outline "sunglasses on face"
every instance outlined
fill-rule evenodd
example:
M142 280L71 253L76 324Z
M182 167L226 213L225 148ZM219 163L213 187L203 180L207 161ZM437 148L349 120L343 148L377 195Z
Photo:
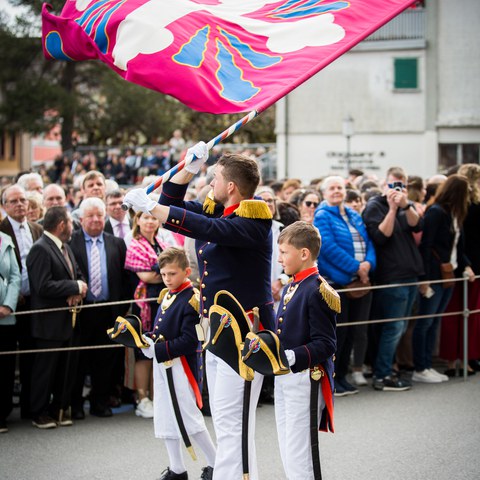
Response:
M306 207L312 207L312 205L315 209L319 204L318 202L310 201L305 201L304 203Z

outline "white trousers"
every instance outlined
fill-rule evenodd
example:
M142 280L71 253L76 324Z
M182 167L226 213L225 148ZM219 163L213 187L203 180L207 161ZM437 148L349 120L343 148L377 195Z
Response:
M287 480L314 480L311 449L310 430L310 372L307 370L299 373L291 373L275 377L275 414L280 453ZM318 416L319 420L324 405L322 393L320 387L319 392L319 403Z
M170 393L167 381L165 364L154 361L153 364L154 388L154 429L155 437L161 438L180 439L181 435L175 416ZM171 367L177 399L182 417L187 433L191 435L207 430L202 413L196 404L195 395L192 388L189 383L181 362L180 358L175 358Z
M206 357L206 370L212 418L217 440L217 448L213 480L241 480L243 472L242 465L242 450L241 446L242 430L243 396L245 382L228 364L207 350ZM249 431L249 440L248 444L249 454L249 471L251 480L258 480L258 474L255 445L255 431L256 409L263 381L263 375L256 373L252 384L250 402Z

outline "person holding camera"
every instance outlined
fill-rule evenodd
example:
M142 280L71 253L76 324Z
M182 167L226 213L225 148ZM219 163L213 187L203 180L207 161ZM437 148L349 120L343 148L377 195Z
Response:
M412 306L417 294L417 287L414 283L418 281L418 277L424 273L422 258L413 238L412 232L422 231L423 221L416 211L413 202L409 201L405 184L407 178L403 169L399 167L392 167L387 172L384 195L372 198L367 204L362 215L369 235L375 246L377 257L377 265L374 277L376 284L388 286L388 284L405 284L405 286L378 289L374 291L373 305L372 309L374 318L381 319L391 318L396 320L379 324L377 335L377 349L374 368L374 389L384 391L403 391L411 388L411 383L393 371L393 364L397 347L409 321L402 319L411 315Z

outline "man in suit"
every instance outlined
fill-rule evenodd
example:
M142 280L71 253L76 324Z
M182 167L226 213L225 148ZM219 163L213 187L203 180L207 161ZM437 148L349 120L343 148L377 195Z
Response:
M115 190L107 193L105 202L106 204L106 209L107 219L105 223L105 232L112 234L119 238L123 239L127 233L131 231L131 225L127 211L123 210L122 207L124 196L124 192L121 190Z
M27 212L28 202L24 188L15 184L6 188L2 195L2 205L7 217L0 223L0 230L12 238L15 248L15 255L21 274L21 289L16 312L30 311L30 288L26 263L26 259L32 245L42 234L42 227L32 222L27 221ZM19 361L21 389L20 402L22 418L30 418L30 386L34 354L20 354ZM31 315L17 315L16 330L17 341L20 350L29 350L35 347L31 332Z
M102 306L101 303L125 300L130 298L130 293L127 272L124 268L126 247L122 239L104 232L106 210L102 199L92 197L84 200L79 209L79 216L82 228L73 233L70 245L81 270L86 277L89 288L85 301L86 305L100 303L99 307L84 309L79 319L81 345L103 345L112 343L105 331L113 325L117 316L126 314L130 304L123 304L116 306ZM74 396L74 418L84 418L82 392L85 374L89 372L91 376L92 388L90 395L90 414L102 417L108 417L113 415L108 403L113 390L115 380L118 380L118 364L122 365L124 349L98 349L82 352Z
M31 294L31 308L36 309L46 309L62 307L76 307L87 293L87 285L66 242L70 239L73 228L71 216L65 207L55 206L47 211L44 220L44 234L32 247L27 257ZM31 397L31 410L34 426L41 429L56 428L57 424L64 426L73 424L68 412L73 377L76 367L76 354L71 352L36 353L32 374ZM67 309L59 311L32 314L32 332L37 349L52 349L72 346L75 342L76 331L74 327L72 313Z

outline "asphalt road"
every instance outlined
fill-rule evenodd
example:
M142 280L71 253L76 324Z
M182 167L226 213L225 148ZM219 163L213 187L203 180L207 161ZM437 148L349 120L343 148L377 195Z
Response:
M336 399L335 414L335 434L320 433L322 473L325 480L478 480L480 476L480 417L479 413L480 391L480 373L465 381L458 379L435 385L416 384L412 390L405 392L378 392L369 387L363 387L358 395ZM43 431L32 427L29 422L19 420L15 411L9 422L9 433L0 435L0 480L98 479L103 480L155 480L168 463L166 452L162 441L154 438L152 422L135 416L131 406L124 406L111 418L102 419L90 416L72 426ZM261 480L280 480L285 478L279 456L275 427L274 410L272 405L262 405L257 411L257 444ZM186 457L190 479L197 479L204 464L200 451L197 463ZM211 419L207 418L207 426L212 431Z

